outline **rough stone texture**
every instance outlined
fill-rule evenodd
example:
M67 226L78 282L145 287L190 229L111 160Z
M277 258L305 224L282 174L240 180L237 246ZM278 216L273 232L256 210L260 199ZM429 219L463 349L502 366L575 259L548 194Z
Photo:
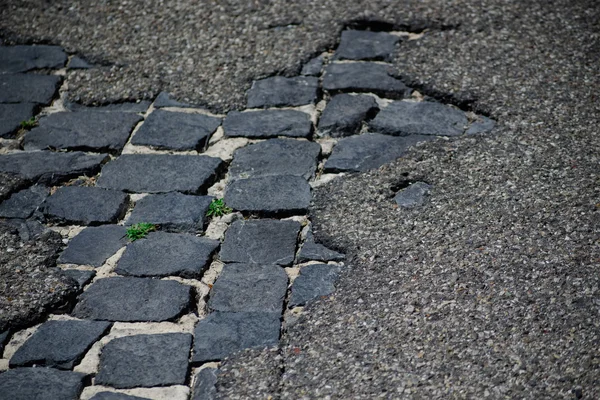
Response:
M31 120L37 109L37 105L30 103L19 103L15 104L0 104L0 138L13 138L17 132L21 127L21 122Z
M233 111L228 114L223 123L224 133L226 137L245 137L255 139L266 139L281 136L299 138L309 138L312 132L312 124L310 120L310 116L306 113L294 110L264 110L262 111L241 112Z
M232 223L226 232L220 255L221 261L225 262L249 264L277 264L283 266L289 266L293 262L300 225L298 222L289 220L284 221L274 220L249 220L247 221L236 221Z
M10 335L10 331L8 330L7 330L0 333L0 358L3 354L5 344L9 341L8 340Z
M95 67L82 58L77 56L73 56L69 61L67 65L67 69L89 69Z
M394 137L373 133L341 139L334 148L332 154L326 162L324 168L324 172L362 172L377 168L398 158L404 155L410 147L420 142L432 140L434 136L425 136L415 135L403 137Z
M13 194L11 197L0 203L0 217L7 218L21 218L25 219L30 217L37 209L40 204L46 199L50 191L47 187L39 185L35 185Z
M315 103L317 99L318 91L318 79L313 77L298 77L288 78L280 76L274 76L254 82L248 93L247 108L253 108L287 106L297 106Z
M328 103L319 120L318 127L319 134L325 134L334 137L340 137L353 135L359 132L362 126L362 122L369 117L372 118L379 109L376 101L372 96L362 95L355 96L347 94L340 94L333 97Z
M276 345L279 339L280 331L280 320L281 312L267 313L239 312L235 313L227 312L215 312L210 314L196 325L194 332L194 347L192 362L197 363L220 360L237 351L252 347L264 347Z
M11 368L37 365L65 369L72 369L83 357L86 351L108 331L111 325L109 322L97 321L84 321L68 320L66 321L49 321L44 323L15 353L11 358L9 364Z
M40 207L40 211L50 220L62 223L67 223L85 225L93 225L105 223L114 223L124 215L126 211L128 203L128 195L122 192L94 187L72 186L66 186L58 189L54 194L47 198Z
M307 179L313 178L317 165L318 158L321 150L320 145L316 143L291 139L272 139L247 146L237 150L234 154L234 158L229 168L229 175L230 179L243 179L253 177L283 175L288 175L301 176Z
M179 234L160 232L152 232L146 238L137 240L129 245L119 261L115 270L118 274L144 277L181 276L187 278L200 278L202 273L207 269L212 259L213 254L219 246L219 241L187 234Z
M129 225L144 222L151 223L159 225L161 229L174 232L203 232L206 221L206 212L214 197L208 196L193 196L176 193L167 193L165 194L149 195L137 201L133 210L126 222Z
M150 399L137 396L126 395L126 394L115 392L101 392L96 394L89 400L150 400Z
M172 281L165 281L146 278L118 277L111 277L95 281L81 296L78 303L73 311L73 316L80 318L115 321L136 322L173 320L182 314L190 305L191 287Z
M222 159L206 156L151 154L126 154L105 165L96 185L107 188L122 190L130 192L153 193L176 191L191 193L198 193L212 183L223 164Z
M384 32L376 32L356 30L346 30L342 32L340 44L336 51L335 55L335 59L360 60L392 61L392 55L395 48L395 44L399 41L400 37Z
M192 396L190 400L214 400L216 397L216 389L215 385L217 380L218 369L214 368L205 368L198 372L195 376Z
M257 213L268 215L288 215L292 214L303 213L307 210L311 200L311 190L307 181L303 177L286 175L284 176L266 176L233 181L228 184L224 197L226 204L235 210L244 212Z
M25 72L35 69L49 69L60 68L64 66L67 60L67 56L61 47L55 46L40 45L30 46L0 46L0 73L12 73Z
M65 101L65 108L71 111L76 112L88 111L93 112L107 112L111 113L115 112L120 113L145 113L151 104L150 101L137 100L139 101L132 101L113 103L104 104L101 106L95 106L91 107L75 102Z
M345 259L345 255L330 249L321 244L315 243L312 231L309 231L300 251L298 257L298 263L303 263L309 261L320 261L324 262L335 261L341 261Z
M326 296L334 292L337 279L340 272L340 267L324 264L311 264L300 269L300 274L294 281L291 288L291 294L288 306L289 308L303 305L322 296Z
M466 132L467 135L486 133L490 131L495 127L496 123L493 119L487 118L488 117L478 115L477 120L472 122Z
M165 92L161 92L156 98L153 104L155 108L173 107L186 108L194 108L195 106L185 103L173 100L169 94Z
M393 77L389 73L391 70L391 65L386 65L369 62L356 62L354 63L332 63L326 67L323 82L323 88L333 94L341 92L371 92L384 97L398 99L403 98L410 90L403 82Z
M86 270L68 269L66 270L62 270L62 273L68 277L69 277L76 281L80 289L89 283L93 279L97 272Z
M32 103L36 103L44 105L49 105L54 97L57 91L62 78L56 75L20 74L0 74L0 103L21 103L25 102Z
M67 248L61 254L58 260L59 263L87 265L95 267L99 267L103 265L105 261L128 243L126 236L126 228L118 225L107 225L95 227L87 227L69 241Z
M318 56L312 59L302 67L301 73L302 75L311 76L318 76L322 73L321 72L324 62L324 60L322 56Z
M120 388L146 387L180 385L185 384L188 370L188 361L192 338L192 334L182 333L168 333L170 334L138 335L113 339L103 349L100 359L99 371L95 379L95 383Z
M51 368L17 368L19 369L10 370L0 374L0 400L54 400L58 399L71 400L78 400L84 385L85 374L68 371L62 371Z
M399 207L408 208L416 207L421 206L426 202L426 198L429 194L431 190L431 185L424 182L416 182L398 192L394 198L395 202Z
M139 115L132 113L85 111L86 112L64 112L54 113L40 119L39 126L33 129L25 135L23 142L24 150L48 149L60 149L105 152L116 152L121 150L127 141L131 132L137 123L142 119Z
M286 293L288 280L287 275L283 269L276 265L229 264L224 266L223 270L214 284L208 303L209 310L228 312L280 312L283 308L283 303Z
M160 149L181 150L192 150L203 151L206 147L211 136L221 124L221 119L201 114L197 114L177 112L172 112L160 110L155 110L150 114L132 139L131 143L135 145L145 145Z
M8 198L12 194L16 192L26 186L28 182L20 176L13 173L8 173L0 172L0 200L4 200Z

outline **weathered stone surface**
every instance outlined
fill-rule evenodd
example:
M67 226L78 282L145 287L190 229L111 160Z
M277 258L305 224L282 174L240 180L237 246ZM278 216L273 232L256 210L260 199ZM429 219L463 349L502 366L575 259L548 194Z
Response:
M323 112L319 121L318 130L319 134L327 134L334 137L350 136L359 132L362 126L362 122L369 117L372 118L379 109L377 103L373 97L365 95L358 95L340 94L333 97L329 102Z
M9 364L11 368L35 365L53 367L61 369L72 369L83 357L86 351L109 330L111 323L102 321L86 321L69 320L65 321L49 321L42 324L38 330L18 349L10 360Z
M146 100L139 101L133 102L109 103L101 106L87 106L79 103L66 101L65 104L65 108L71 111L78 112L88 111L95 112L112 113L116 112L123 113L145 113L151 104L151 102Z
M54 400L58 399L65 400L77 400L83 388L83 382L85 374L68 371L62 371L51 368L19 368L0 373L0 400Z
M10 198L0 203L0 217L7 218L21 218L25 219L31 216L48 196L50 191L47 187L39 185L35 185L13 194Z
M114 392L101 392L96 394L89 400L151 400L149 399L144 397L144 398L136 396L127 395L122 393Z
M82 288L92 280L97 273L94 271L84 270L68 269L66 270L62 270L62 273L76 281L79 287Z
M432 140L434 136L425 136L415 135L403 137L393 137L386 135L373 133L345 138L340 140L334 148L332 154L324 165L324 172L361 172L377 168L402 156L410 146L423 141Z
M33 117L37 109L37 105L33 103L19 103L15 104L0 104L0 137L5 138L12 138L20 128L21 122L29 120Z
M478 115L477 117L478 119L472 123L465 133L468 135L486 133L490 131L495 127L496 121L486 117Z
M391 61L394 50L395 44L399 41L400 37L384 32L378 32L355 30L347 30L342 32L340 44L335 54L335 59L364 60Z
M46 148L89 151L119 151L123 148L136 124L142 119L139 115L132 113L84 111L80 112L59 112L40 119L39 126L33 129L25 135L23 143L25 150L48 149Z
M197 193L205 188L213 182L219 170L224 164L221 159L207 156L154 154L126 154L105 165L96 185L103 187L131 192L150 193L157 193L175 191L190 193Z
M161 92L155 100L153 104L155 108L173 107L186 108L193 108L196 106L174 100L173 100L169 94L165 92Z
M143 222L152 223L160 226L161 229L173 232L199 232L203 231L206 220L206 213L213 197L209 196L196 196L186 195L179 193L168 193L164 194L149 195L137 201L133 210L126 223L130 225Z
M259 213L270 215L275 215L303 213L307 210L311 200L311 195L309 183L302 177L285 175L287 176L266 176L233 181L228 184L225 194L225 200L226 204L236 210L244 212Z
M94 187L70 186L66 186L58 189L54 194L47 198L40 207L40 210L48 219L62 223L68 223L86 225L92 225L106 223L115 223L119 219L124 216L128 203L128 195L122 192Z
M233 111L229 112L223 123L224 133L226 137L246 137L256 139L265 138L274 138L280 136L299 138L309 138L312 132L312 124L310 120L310 116L306 113L294 110L265 110L261 111L241 112Z
M6 200L10 195L27 186L28 182L22 177L14 173L10 173L0 172L0 200ZM0 160L2 159L0 156Z
M139 335L117 338L111 341L104 347L100 359L99 371L95 379L96 384L111 386L117 388L150 387L159 386L180 385L185 384L188 368L188 361L193 335L185 333L167 333L169 334Z
M217 395L216 388L218 369L214 368L205 368L198 372L195 377L193 389L192 400L215 400Z
M98 280L91 285L82 295L73 312L73 316L80 318L115 321L137 322L152 321L164 321L176 319L190 306L191 287L172 281L167 281L144 278L120 277L112 277Z
M298 260L299 263L303 263L309 261L320 261L324 262L335 261L341 261L345 259L345 255L332 250L328 248L321 244L315 243L313 235L311 231L309 231L306 238L304 243L299 253Z
M78 56L73 56L69 61L67 65L67 69L73 70L74 69L88 69L93 68L93 65L89 63L85 60L82 58Z
M289 139L272 139L247 146L237 150L234 154L234 158L229 169L229 175L231 179L243 179L253 177L283 175L288 175L301 176L306 179L313 177L317 166L318 157L320 153L321 148L319 144L312 142Z
M284 106L297 106L315 103L317 99L318 91L318 79L313 77L297 77L289 78L278 76L274 76L254 82L248 93L247 108L271 107Z
M293 263L298 234L301 228L298 222L290 220L281 221L265 219L260 220L234 221L227 230L220 254L221 261L228 263L261 264L275 264L287 267Z
M213 286L208 303L208 308L215 311L234 312L278 312L282 310L288 282L287 275L283 269L276 265L229 264L224 266L220 275Z
M323 65L324 61L322 56L317 56L304 65L301 71L301 74L307 76L319 76L321 72Z
M331 294L335 289L334 284L338 277L340 271L340 267L326 264L311 264L300 269L300 275L293 281L290 300L288 306L291 307L301 306L314 299Z
M396 101L391 103L380 111L376 117L369 123L370 131L396 136L415 135L429 135L452 136L460 135L465 132L468 122L466 115L462 111L440 103L432 102L418 102Z
M193 235L161 232L152 232L146 238L137 240L129 245L119 261L115 271L119 274L144 277L181 276L187 278L199 278L208 267L212 259L212 256L220 244L218 240L197 237Z
M25 102L42 104L43 105L49 105L54 97L57 91L62 78L56 75L24 74L0 74L0 103L21 103Z
M221 119L201 114L197 114L177 112L172 112L160 110L156 110L149 115L132 139L131 143L135 145L145 145L160 149L185 150L192 150L203 151L207 145L211 135L214 133L221 123Z
M276 345L279 339L281 312L273 313L264 313L242 312L237 313L225 312L216 312L210 314L198 323L194 332L194 353L191 361L197 363L221 360L236 351L247 348L262 346L266 347Z
M102 266L105 261L128 243L126 236L126 228L118 225L104 225L106 226L90 227L86 228L69 241L67 248L63 251L58 260L59 263L86 265L97 267Z
M47 69L60 68L64 66L67 60L67 56L61 47L56 46L42 45L19 45L15 46L0 46L0 73L11 73L24 72L35 69Z
M405 208L410 208L423 205L425 203L425 199L431 191L431 185L424 182L415 182L406 188L398 192L394 198L398 206Z
M326 67L323 82L323 88L331 93L346 92L371 92L384 97L398 99L403 98L410 89L404 85L401 81L392 77L388 72L390 67L381 64L366 62L358 62L354 63L335 63L331 64Z
M7 330L5 331L0 333L0 356L1 358L4 350L5 343L6 344L7 343L9 338L10 332L11 331Z

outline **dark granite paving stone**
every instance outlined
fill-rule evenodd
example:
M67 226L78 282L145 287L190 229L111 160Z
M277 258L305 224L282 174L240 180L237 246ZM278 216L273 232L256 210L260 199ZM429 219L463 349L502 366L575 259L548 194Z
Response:
M78 400L81 392L83 390L85 374L68 371L63 371L52 368L20 368L10 370L0 374L0 400Z
M476 134L486 133L490 131L494 128L496 122L493 120L484 116L477 116L478 120L473 122L467 130L466 133L467 135Z
M261 264L275 264L287 267L293 263L298 234L301 227L299 222L288 220L283 221L267 219L258 220L236 221L232 223L226 232L220 255L221 261L228 263Z
M273 313L265 313L243 312L236 313L226 312L216 312L210 314L196 325L194 333L194 350L192 358L192 363L198 363L221 360L234 352L247 348L260 346L264 347L273 346L278 343L280 332L280 324L281 312Z
M315 103L317 99L318 91L318 79L313 77L297 77L289 78L278 76L274 76L254 82L248 93L247 108L253 108L287 106L297 106Z
M61 47L56 46L42 45L29 46L25 45L20 45L16 46L0 46L0 73L11 73L24 72L36 69L49 69L60 68L64 66L67 60L67 56Z
M97 186L113 189L142 193L157 193L175 191L190 193L197 193L212 183L224 163L221 159L207 156L151 154L126 154L105 165L97 182Z
M378 32L354 30L347 30L342 32L340 44L335 54L335 59L360 60L366 60L391 61L394 50L395 44L399 41L400 37L384 32Z
M214 368L204 368L195 375L193 390L191 400L215 400L217 395L216 386L217 379L218 369Z
M396 101L391 103L380 111L374 119L368 124L371 131L395 136L416 135L427 135L456 136L464 133L468 123L467 117L464 112L443 104L434 102L418 102Z
M63 274L71 278L77 282L79 288L82 288L92 280L97 273L94 271L70 269L66 270L62 270Z
M109 330L111 323L102 321L84 321L68 320L66 321L49 321L44 323L15 353L10 360L9 364L10 368L36 365L52 367L62 369L72 369L83 357L89 348Z
M224 197L226 204L235 210L253 213L261 213L267 215L288 215L307 212L311 199L311 193L309 183L302 177L285 175L287 176L266 176L233 181L228 184Z
M324 172L363 172L368 170L377 168L398 158L405 154L408 148L413 145L420 142L434 139L436 137L430 136L415 135L403 137L393 137L374 133L345 138L340 140L334 148L332 154L326 162L324 168Z
M78 304L74 307L73 316L79 318L101 320L133 322L155 322L173 320L180 316L190 306L191 296L191 287L172 281L167 281L145 278L119 277L112 277L98 280L91 285L80 297Z
M67 248L63 251L58 260L59 263L84 265L99 267L103 265L105 261L128 243L126 236L126 228L118 225L106 225L95 227L87 227L69 241Z
M21 122L29 120L34 116L38 106L33 103L19 103L15 104L0 104L0 137L5 138L13 138L17 132L21 127Z
M287 275L283 269L276 265L229 264L224 266L223 270L213 286L208 303L208 308L215 311L234 312L280 312L283 307L283 303L287 288L288 280Z
M210 137L216 130L221 123L221 119L205 115L177 112L172 112L160 110L153 111L133 137L131 143L135 145L145 145L160 149L185 150L192 150L203 151L207 145Z
M345 259L345 255L332 250L328 248L321 244L315 243L313 235L311 231L309 231L300 251L298 257L298 262L303 263L309 261L320 261L324 262L335 261L341 261Z
M96 384L111 386L117 388L149 387L160 386L181 385L185 384L188 368L188 361L193 335L185 333L167 333L169 334L139 335L118 338L107 343L102 352L100 359L99 371L95 379Z
M10 331L8 330L7 330L3 332L0 332L0 357L2 357L4 349L5 344L7 343L10 335Z
M319 133L329 135L333 137L340 137L353 135L359 132L362 126L362 122L369 117L372 118L379 109L378 104L372 96L362 95L339 94L335 96L329 101L320 118L318 126Z
M195 108L195 106L193 105L173 100L169 94L165 92L161 92L156 98L153 104L155 108L175 107L184 108Z
M122 393L112 392L101 392L96 394L89 400L149 400L151 399L128 395Z
M309 138L312 132L312 124L310 120L310 116L306 113L294 110L265 110L263 111L241 112L233 111L229 112L223 123L224 133L226 137L245 137L255 139L266 139L281 136L297 138Z
M21 103L25 102L42 104L43 105L49 105L57 92L59 85L62 80L62 77L55 75L25 74L0 74L0 103Z
M142 118L134 113L125 113L115 112L111 113L91 111L83 112L59 112L40 119L39 126L33 129L25 135L23 143L25 150L48 149L59 149L93 151L120 151L127 141L131 132L135 126Z
M67 69L73 70L76 69L89 69L95 67L82 58L78 56L73 56L69 61L67 65Z
M214 197L208 196L196 196L186 195L179 193L167 193L163 194L149 195L137 201L133 210L130 216L126 222L127 225L144 222L159 225L160 229L173 232L203 232L206 221L206 212Z
M365 62L355 62L353 63L335 63L331 64L326 67L323 82L323 88L331 93L348 92L371 92L384 97L396 99L401 99L411 90L400 81L390 76L389 72L390 66L375 63Z
M94 187L65 186L60 188L52 195L45 200L40 207L40 211L50 220L62 223L67 223L85 225L93 225L107 223L115 223L119 219L124 216L128 205L128 195L122 192Z
M117 265L115 272L121 275L127 275L145 277L181 276L187 278L199 278L209 266L212 256L220 244L218 240L197 237L193 235L158 232L152 232L146 238L137 240L129 245Z
M424 204L427 196L428 196L431 190L431 185L424 182L415 182L406 188L398 192L394 198L396 202L399 207L408 208L420 206Z
M25 219L31 216L48 196L50 191L48 187L39 185L35 185L15 193L8 199L0 203L0 217L5 218L21 218Z
M312 142L289 139L272 139L244 147L235 151L232 163L229 168L229 175L231 179L243 179L253 177L283 175L301 176L307 180L314 176L321 148L319 144Z
M100 169L101 165L107 157L103 155L89 155L81 152L59 153L43 151L38 151L34 152L21 152L4 155L0 155L0 171L10 173L16 174L27 180L52 185L60 183L70 178L76 177L81 175L94 174Z
M322 56L317 56L304 65L301 71L301 75L310 76L319 76L323 67L324 61Z
M72 102L66 102L65 107L69 110L76 112L89 111L96 112L113 113L117 112L122 113L145 113L151 104L151 101L141 100L143 101L131 102L111 103L96 107L91 107L83 105L78 103Z
M294 281L291 288L291 295L288 307L294 307L304 305L308 302L322 296L330 295L335 289L334 285L339 275L340 267L326 264L311 264L300 269L300 274Z

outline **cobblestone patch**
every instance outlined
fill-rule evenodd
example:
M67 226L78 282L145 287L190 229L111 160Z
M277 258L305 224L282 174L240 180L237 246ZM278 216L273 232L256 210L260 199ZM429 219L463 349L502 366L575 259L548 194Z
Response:
M89 265L95 267L99 267L103 265L106 260L127 244L126 233L126 227L115 225L107 225L95 227L87 227L76 236L70 240L67 247L60 255L58 261L59 263L68 264Z
M73 279L78 285L80 289L89 283L95 277L96 273L95 271L84 270L72 269L65 269L61 272L65 275Z
M311 264L301 268L299 276L294 281L291 288L291 295L288 307L302 306L312 300L316 299L321 296L325 296L331 294L335 289L334 285L340 272L340 267L326 264Z
M306 238L302 246L298 256L298 263L304 263L310 261L319 261L323 262L336 261L341 261L345 259L345 255L332 250L319 243L315 243L312 231L308 231Z
M0 72L5 73L14 73L25 72L36 69L53 69L63 67L67 60L67 56L62 48L58 46L39 45L33 46L17 45L19 46L0 46Z
M52 75L24 74L0 74L0 103L35 103L43 105L49 105L57 92L60 83L62 79L60 76Z
M342 32L340 44L335 54L335 58L341 60L369 60L390 62L396 44L400 39L400 37L384 32L378 32L355 30L346 30Z
M0 217L7 218L17 218L26 219L30 217L38 208L47 197L50 191L47 187L40 185L35 185L13 194L10 198L0 203Z
M318 131L320 135L329 135L333 137L341 137L353 135L358 133L362 127L362 122L368 118L372 118L378 111L379 107L374 97L365 95L358 95L340 94L333 97L328 103L321 116L318 126Z
M0 138L13 138L17 132L21 127L21 122L30 120L34 115L38 106L33 103L26 103L8 104L0 104Z
M228 114L223 123L224 133L226 137L244 137L256 139L263 138L261 139L280 137L309 138L312 132L312 126L309 115L303 112L294 110L275 110L270 110L243 112L232 111Z
M217 381L218 368L204 368L195 375L192 396L191 400L212 400L216 399L216 389L215 385Z
M388 65L370 62L355 62L351 63L335 63L331 64L326 67L323 81L323 89L333 94L344 92L371 92L383 97L394 99L401 99L405 97L410 90L403 82L395 78L390 75L390 66Z
M324 63L324 59L322 55L321 55L312 59L307 63L303 67L301 71L301 75L310 76L320 76Z
M299 106L314 103L316 102L318 93L318 79L313 77L298 77L288 78L279 76L275 76L261 80L255 81L252 87L248 92L247 108L273 107L290 106Z
M398 206L404 208L410 208L420 206L424 204L427 196L428 196L431 190L431 185L424 182L416 182L398 192L394 198Z
M69 371L62 371L51 368L17 368L0 374L0 399L7 400L54 399L77 400L83 388L85 375Z

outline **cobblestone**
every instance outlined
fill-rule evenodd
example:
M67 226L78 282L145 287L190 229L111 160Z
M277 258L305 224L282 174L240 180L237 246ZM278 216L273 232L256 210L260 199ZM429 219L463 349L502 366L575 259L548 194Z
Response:
M312 132L312 126L309 115L303 112L294 110L264 110L262 111L241 112L231 111L226 117L223 124L224 133L226 137L245 137L255 139L263 139L280 137L309 138Z

